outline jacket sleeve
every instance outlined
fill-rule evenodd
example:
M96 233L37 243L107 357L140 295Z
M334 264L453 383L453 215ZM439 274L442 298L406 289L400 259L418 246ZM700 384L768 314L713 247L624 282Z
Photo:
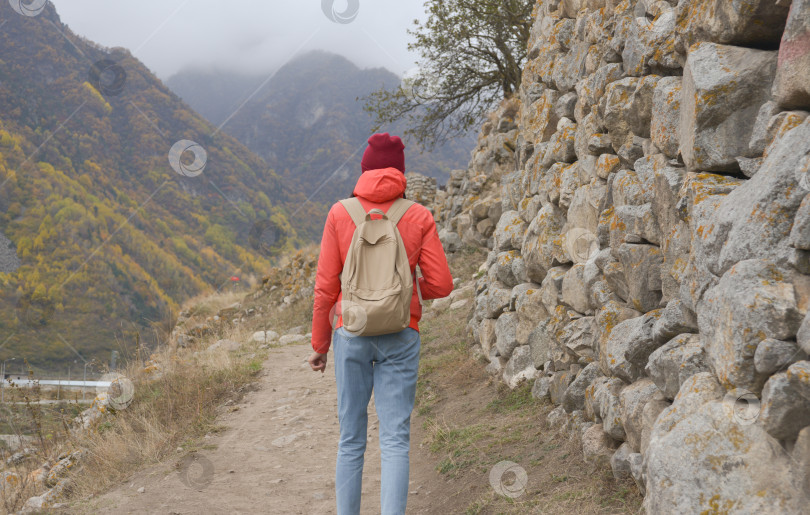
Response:
M422 297L425 300L447 297L453 289L453 281L442 245L432 216L427 212L429 219L425 225L421 250L419 260L419 266L422 273L419 284Z
M334 207L328 214L324 229L317 268L314 292L314 300L312 330L312 346L315 352L326 354L331 346L332 324L329 316L338 299L340 292L340 275L342 271L342 265L333 211Z

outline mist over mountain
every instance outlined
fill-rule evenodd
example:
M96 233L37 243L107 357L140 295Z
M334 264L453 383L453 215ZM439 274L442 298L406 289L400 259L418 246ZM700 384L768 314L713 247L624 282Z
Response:
M188 71L175 75L167 81L167 85L200 113L217 125L224 124L223 129L270 163L291 187L304 193L317 203L327 204L349 195L360 170L360 161L373 125L370 115L363 110L364 97L379 88L394 88L401 82L398 76L382 68L361 69L344 57L323 51L314 51L296 58L269 76L242 76L220 71ZM421 153L416 145L406 139L406 170L434 177L444 183L452 170L465 167L475 143L473 134L440 147L429 153ZM403 123L380 129L400 136L407 126Z

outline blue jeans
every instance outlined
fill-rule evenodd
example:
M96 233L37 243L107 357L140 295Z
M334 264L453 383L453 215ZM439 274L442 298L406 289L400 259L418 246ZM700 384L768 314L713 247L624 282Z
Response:
M334 334L333 341L340 433L335 482L338 515L357 515L360 510L362 475L367 438L367 408L373 389L376 410L379 421L379 438L381 454L381 511L383 515L400 515L405 513L409 483L410 418L414 403L421 341L418 331L408 328L397 333L372 337L353 336L341 327Z

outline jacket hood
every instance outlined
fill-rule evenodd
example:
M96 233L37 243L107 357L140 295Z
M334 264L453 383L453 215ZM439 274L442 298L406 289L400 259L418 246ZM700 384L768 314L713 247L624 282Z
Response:
M354 189L354 195L361 197L376 203L383 203L402 196L405 192L407 181L403 173L395 168L383 168L385 169L368 170L361 175Z

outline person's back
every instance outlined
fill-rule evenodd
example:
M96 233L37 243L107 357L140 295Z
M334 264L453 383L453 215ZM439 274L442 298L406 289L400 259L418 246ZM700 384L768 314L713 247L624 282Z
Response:
M375 396L375 405L380 423L380 444L382 459L381 504L384 515L404 513L407 497L409 466L410 419L414 403L420 344L418 325L421 314L421 299L442 298L452 292L452 279L432 215L424 206L414 204L402 215L397 227L406 251L412 278L416 278L415 267L419 265L422 276L414 286L410 304L410 325L402 331L376 336L356 336L342 327L342 320L338 320L334 334L335 369L338 392L338 412L341 432L336 471L336 490L338 515L359 514L363 459L367 436L367 407L373 389ZM341 298L341 276L356 226L346 208L337 202L328 213L323 235L316 279L312 334L313 353L308 360L314 371L324 371L332 337L332 323ZM399 138L380 133L371 137L362 164L363 172L353 192L366 213L377 208L386 214L397 199L403 198L406 185L403 146Z

